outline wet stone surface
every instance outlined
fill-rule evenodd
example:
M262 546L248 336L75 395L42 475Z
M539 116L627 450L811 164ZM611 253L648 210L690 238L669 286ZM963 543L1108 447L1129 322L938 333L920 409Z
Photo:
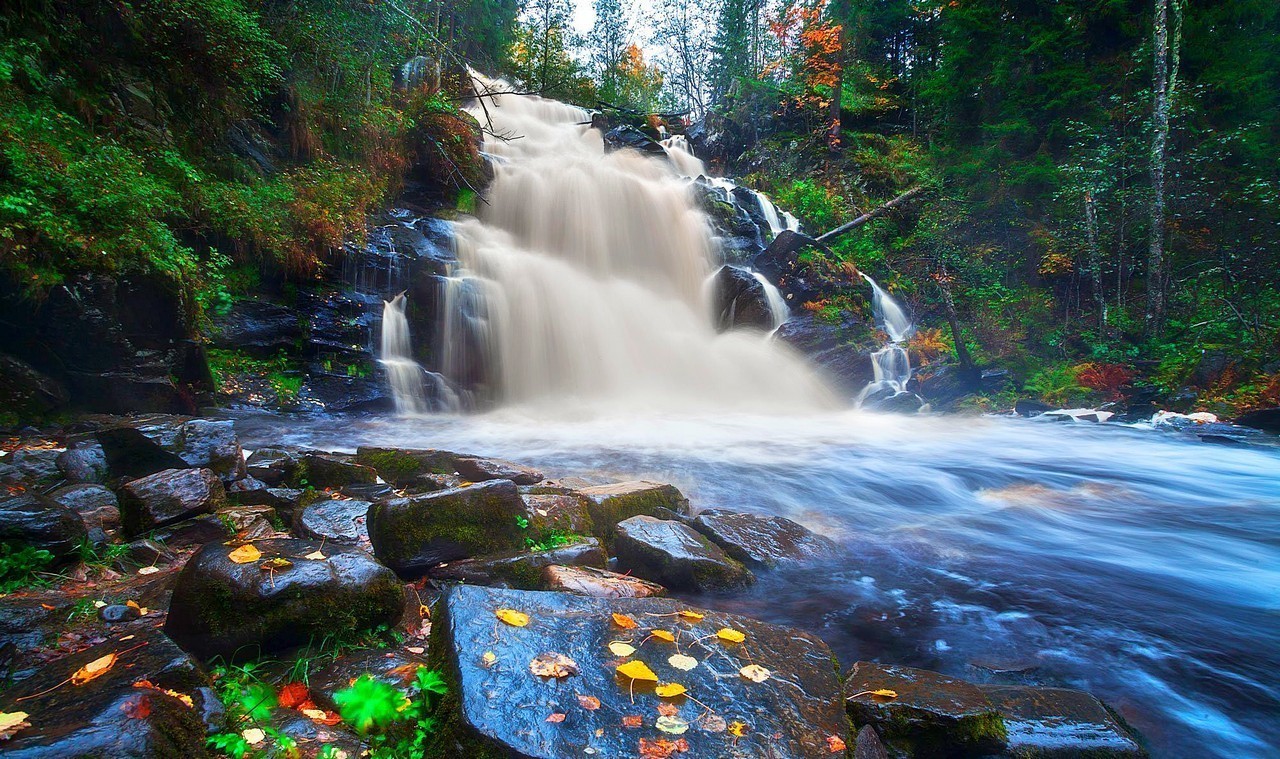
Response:
M129 482L121 490L120 507L122 523L128 535L138 535L159 527L167 526L200 514L214 511L222 506L226 499L224 487L212 471L205 469L167 469Z
M311 504L294 513L294 529L301 537L326 540L343 544L368 543L368 533L366 521L371 502L359 500L325 500Z
M618 524L615 542L619 568L670 588L703 591L741 587L754 582L754 576L742 565L693 529L679 522L637 515Z
M527 590L537 590L548 589L547 580L543 570L554 565L603 568L608 559L598 540L590 537L573 544L540 551L516 552L449 563L432 569L429 574L432 578L483 585L497 585Z
M642 579L592 567L552 565L544 569L544 587L548 590L560 591L601 598L641 598L666 596L666 590L663 586Z
M837 551L834 542L791 520L782 517L730 512L716 509L707 509L696 515L689 524L719 546L731 557L753 567L772 567L789 562L797 562L831 556Z
M1066 689L992 685L981 688L998 711L1002 714L1008 734L1007 756L1019 759L1064 759L1087 756L1091 759L1126 759L1146 756L1145 752L1109 710L1095 697L1085 692Z
M673 743L672 756L709 757L830 757L829 737L849 742L831 651L815 636L730 614L699 610L700 619L677 616L688 606L669 599L600 599L562 593L528 592L461 586L451 589L437 609L430 658L434 667L442 668L451 690L441 705L440 730L432 756L458 757L635 757L664 740ZM617 672L619 666L642 661L665 684L683 684L687 694L658 697L654 682L634 681ZM529 665L542 654L559 654L572 660L574 673L560 678L535 676ZM501 608L529 615L527 627L510 626L494 615ZM760 683L742 676L738 671L751 663L769 671ZM623 657L608 648L614 641L626 641L637 650ZM680 669L669 661L677 653L695 660L691 670ZM715 637L721 628L742 632L740 644ZM635 629L621 628L611 616L616 613L635 621ZM671 632L674 643L650 636L651 628ZM683 754L673 746L683 740Z
M455 460L456 472L467 481L477 482L498 479L510 480L519 485L532 485L544 480L542 472L533 468L503 460L472 457L460 457Z
M399 648L394 650L374 649L354 652L340 657L308 678L309 691L315 703L322 709L338 711L338 706L333 698L335 693L349 687L362 675L369 675L375 679L403 690L407 695L419 667L426 664L426 656Z

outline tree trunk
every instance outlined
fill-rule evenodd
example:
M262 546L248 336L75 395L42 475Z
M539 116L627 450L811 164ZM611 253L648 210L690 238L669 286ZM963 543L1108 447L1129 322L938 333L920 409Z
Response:
M1169 34L1169 7L1171 0L1155 0L1154 27L1153 88L1153 123L1150 165L1152 195L1150 217L1150 235L1146 276L1147 280L1146 329L1148 335L1159 335L1163 329L1165 315L1166 273L1166 182L1167 148L1170 124L1170 107L1173 83L1169 74L1170 49Z
M840 149L842 132L841 111L842 92L845 78L845 70L847 37L844 25L840 26L838 48L836 52L836 77L832 92L832 100L830 106L829 124L827 144L830 151L834 153Z
M1100 336L1105 334L1107 322L1107 306L1105 298L1102 271L1101 256L1096 205L1091 191L1086 191L1084 198L1084 210L1089 256L1089 267L1092 280L1093 298L1096 304L1099 329Z

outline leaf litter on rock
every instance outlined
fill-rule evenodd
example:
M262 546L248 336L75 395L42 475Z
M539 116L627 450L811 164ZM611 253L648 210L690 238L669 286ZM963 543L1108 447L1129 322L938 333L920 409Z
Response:
M535 657L529 664L530 670L536 676L553 678L557 679L579 674L579 668L576 662L565 655L553 652L545 652Z
M524 627L528 625L530 621L530 617L526 614L517 610L501 608L494 611L495 615L498 619L511 626L518 627Z

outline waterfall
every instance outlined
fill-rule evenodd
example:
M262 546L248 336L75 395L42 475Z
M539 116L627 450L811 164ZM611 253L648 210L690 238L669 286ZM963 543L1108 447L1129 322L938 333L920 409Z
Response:
M397 411L402 414L423 413L428 410L423 368L413 359L408 321L405 313L406 297L403 292L384 303L379 363L385 368L391 387Z
M790 310L778 288L760 273L752 271L752 276L760 283L765 291L772 319L772 325L775 329L788 319L790 315Z
M467 319L469 329L482 334L470 345L484 354L484 386L491 402L575 410L592 408L672 411L718 409L790 412L828 407L835 401L827 386L792 349L754 334L717 334L707 315L711 310L701 285L712 270L715 252L709 222L696 206L687 182L674 165L626 149L605 154L601 133L582 124L590 121L587 111L538 97L494 94L470 111L488 129L483 150L504 159L493 166L495 176L476 218L455 223L455 244L461 270L454 273L469 282L479 303L470 303L471 313L445 318ZM481 78L482 86L496 93L510 90L505 83ZM458 365L443 368L453 384L464 384Z
M906 386L911 376L911 368L908 354L904 345L914 332L914 326L903 308L867 274L860 274L871 285L873 296L873 313L878 324L890 338L890 343L871 355L873 379L858 397L857 402L860 406L872 396L890 397L906 391Z

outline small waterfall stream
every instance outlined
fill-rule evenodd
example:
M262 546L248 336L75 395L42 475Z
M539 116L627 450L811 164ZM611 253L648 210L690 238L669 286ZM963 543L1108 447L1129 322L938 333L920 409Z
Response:
M424 370L413 357L409 326L405 311L406 295L402 292L384 303L379 362L386 372L391 386L397 411L402 414L425 413L428 409L424 381Z
M914 332L914 325L902 307L876 282L863 272L862 277L869 283L873 292L873 310L877 323L889 337L890 343L871 355L874 378L858 396L856 404L861 405L872 396L890 397L906 391L906 386L911 377L911 366L905 343Z

